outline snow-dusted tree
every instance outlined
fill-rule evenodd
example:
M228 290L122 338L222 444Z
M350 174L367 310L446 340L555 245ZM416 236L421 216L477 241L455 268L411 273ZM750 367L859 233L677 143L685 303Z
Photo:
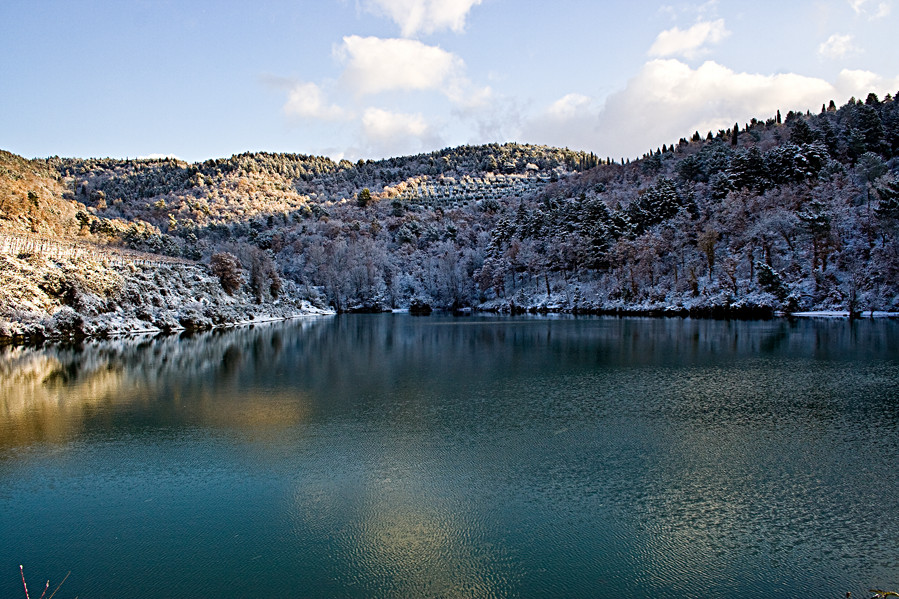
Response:
M255 299L257 303L261 303L267 293L273 298L277 298L282 287L282 283L276 267L268 251L256 250L252 253L250 272L250 287Z

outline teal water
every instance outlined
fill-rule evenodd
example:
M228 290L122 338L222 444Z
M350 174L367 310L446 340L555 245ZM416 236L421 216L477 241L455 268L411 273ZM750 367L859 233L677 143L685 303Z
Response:
M56 597L360 597L821 597L864 596L869 587L899 590L899 322L799 321L737 322L649 319L359 316L289 322L187 337L89 343L80 347L0 348L0 597L24 597L17 567L24 563L31 594L73 572Z

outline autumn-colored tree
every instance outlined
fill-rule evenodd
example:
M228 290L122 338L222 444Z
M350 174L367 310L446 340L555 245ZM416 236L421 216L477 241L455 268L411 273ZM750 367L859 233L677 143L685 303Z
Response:
M237 257L230 253L226 252L219 252L211 256L209 267L212 273L218 277L225 292L232 295L239 290L243 282L241 271L241 265Z

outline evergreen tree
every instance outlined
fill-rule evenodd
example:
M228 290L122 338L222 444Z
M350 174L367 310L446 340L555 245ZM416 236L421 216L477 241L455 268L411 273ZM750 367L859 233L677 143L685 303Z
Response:
M810 144L817 140L817 136L807 123L805 119L801 118L797 118L791 124L791 132L790 141L797 145Z
M881 154L886 151L885 134L883 124L877 111L872 105L867 104L859 106L853 111L851 120L853 128L857 131L863 145L860 149L861 153L868 152L873 152Z
M682 205L674 183L669 179L663 177L659 179L657 183L640 194L637 200L631 203L627 211L628 218L633 225L636 233L640 234L649 228L670 218L676 214Z
M879 200L875 213L878 219L894 227L899 221L899 181L894 178L889 180L883 180L889 177L883 177L874 188L874 192Z
M832 217L826 206L819 200L813 200L804 210L798 213L799 220L811 238L813 251L812 270L816 270L820 263L822 272L827 268L828 243L832 225Z

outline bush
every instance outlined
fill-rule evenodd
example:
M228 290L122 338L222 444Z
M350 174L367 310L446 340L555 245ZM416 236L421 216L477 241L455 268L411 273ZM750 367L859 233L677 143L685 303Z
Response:
M219 278L222 287L227 294L232 295L239 290L243 282L241 273L242 269L239 261L236 256L227 252L220 252L211 256L209 266L211 272Z
M83 327L84 322L80 314L75 311L72 307L64 306L54 313L50 320L49 325L50 330L58 336L69 337L82 337L85 335Z

